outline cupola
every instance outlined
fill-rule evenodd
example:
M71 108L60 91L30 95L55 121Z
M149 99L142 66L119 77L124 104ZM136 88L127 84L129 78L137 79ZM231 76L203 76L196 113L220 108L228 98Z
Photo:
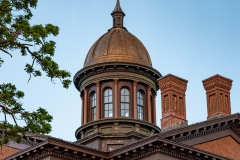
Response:
M76 138L81 139L101 132L102 137L108 136L108 140L117 138L123 145L130 143L129 138L130 133L138 134L144 137L153 135L160 132L160 128L156 124L156 93L159 88L157 80L163 76L160 73L152 67L152 63L148 51L139 39L130 33L123 25L123 19L125 15L120 5L119 0L117 0L115 8L111 14L113 18L113 27L108 32L103 35L93 44L88 53L85 60L83 69L77 72L74 78L74 83L80 94L82 101L82 114L81 125L76 131ZM139 137L134 137L131 141L135 141L139 140ZM109 151L105 148L99 148L104 151Z

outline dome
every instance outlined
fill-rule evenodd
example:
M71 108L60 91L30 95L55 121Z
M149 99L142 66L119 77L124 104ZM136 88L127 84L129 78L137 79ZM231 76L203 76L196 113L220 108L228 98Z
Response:
M158 79L163 76L159 72L152 67L151 59L147 50L141 41L127 30L124 26L124 20L125 14L121 8L119 0L117 0L116 6L111 14L113 18L113 24L112 28L108 30L108 32L102 35L92 46L88 52L85 59L84 63L83 68L76 73L73 80L76 88L81 92L89 85L91 84L95 85L96 82L99 82L117 79L122 80L132 81L142 83L148 86L151 86L153 90L158 91Z
M90 49L87 55L85 60L84 67L93 65L101 63L118 62L128 62L142 65L152 67L151 59L147 50L140 40L129 32L124 28L112 28L112 29L98 39L93 45Z

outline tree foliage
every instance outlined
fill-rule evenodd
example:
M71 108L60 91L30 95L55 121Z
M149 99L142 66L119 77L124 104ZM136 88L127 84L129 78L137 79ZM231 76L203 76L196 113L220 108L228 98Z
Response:
M37 0L1 0L0 3L0 50L4 53L8 54L12 57L11 51L16 50L20 50L22 56L30 55L33 59L31 63L27 63L25 67L25 71L31 76L41 76L43 71L52 80L56 78L60 79L60 80L65 88L68 88L71 82L68 78L70 77L70 73L64 70L60 70L58 64L52 60L53 55L54 57L55 47L55 41L47 41L48 36L51 35L56 36L59 32L59 28L51 24L41 25L35 25L31 26L29 21L30 21L33 15L30 9L37 7ZM35 69L34 64L37 63L41 68L41 70ZM30 50L35 48L39 48L36 50Z
M1 98L0 96L1 102L0 100L1 113L4 117L4 122L3 120L0 124L0 129L2 132L2 134L0 134L0 144L6 144L12 139L16 139L17 142L21 142L22 137L28 132L38 134L46 134L50 132L51 130L51 125L49 124L52 120L52 116L48 114L48 113L45 109L41 108L35 111L31 112L25 111L20 101L24 96L24 94L22 91L18 91L15 86L9 83L10 84L4 84L0 85L0 92ZM17 122L17 120L22 120L26 123L25 124L24 126L19 126ZM11 118L14 122L14 124L9 123L8 118Z
M64 88L68 88L71 82L69 79L71 75L67 70L60 70L58 64L52 59L55 53L56 43L48 39L50 35L57 36L59 32L59 28L51 24L41 25L43 24L35 25L31 25L30 21L33 16L31 9L35 9L39 0L0 0L0 50L3 54L7 54L12 57L18 52L12 52L18 50L22 56L31 56L32 60L30 63L27 63L24 70L29 74L29 81L33 75L33 77L41 76L43 72L53 81L58 78L63 85ZM4 116L4 120L0 122L0 130L3 134L0 134L0 144L7 144L10 140L14 138L19 142L21 141L21 137L25 135L26 132L41 134L45 134L51 132L51 127L50 123L52 118L45 109L41 108L32 112L25 111L20 101L24 97L24 93L22 91L18 91L14 85L9 83L9 84L0 84L0 114ZM16 120L23 120L26 124L23 126L19 126ZM0 68L4 61L0 56ZM10 117L14 123L10 123L8 119Z

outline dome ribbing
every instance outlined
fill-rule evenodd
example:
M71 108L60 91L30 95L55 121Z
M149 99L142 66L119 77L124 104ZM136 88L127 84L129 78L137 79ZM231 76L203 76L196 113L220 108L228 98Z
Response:
M140 40L129 32L124 28L120 27L121 28L113 28L107 33L100 37L93 45L89 51L87 55L85 60L84 67L89 66L100 63L117 62L128 62L147 66L152 67L151 59L147 50Z

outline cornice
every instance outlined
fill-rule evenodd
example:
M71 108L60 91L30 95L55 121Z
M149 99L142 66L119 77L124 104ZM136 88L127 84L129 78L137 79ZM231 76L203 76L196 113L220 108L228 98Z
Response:
M78 141L72 142L75 144L79 144L77 145L84 143L88 141L90 141L94 139L99 138L118 137L118 138L121 137L130 137L132 136L137 137L141 139L148 137L144 135L136 132L135 131L131 131L123 135L123 133L106 134L100 133L102 132L97 132L89 136L85 137L82 139L76 140Z
M147 85L152 86L155 91L158 90L158 86L156 86L156 83L150 78L140 74L131 72L123 72L119 71L117 72L107 72L90 76L85 79L81 82L81 86L79 86L79 90L81 91L82 90L89 85L93 84L96 80L99 81L110 80L114 81L114 79L128 80L137 81L144 83Z
M14 160L23 159L27 157L31 157L34 159L32 160L37 160L47 156L52 155L66 159L73 160L79 160L83 157L96 157L106 159L107 155L107 153L87 147L80 145L79 145L66 141L52 137L48 137L47 140L35 146L31 147L30 147L12 155L3 159L4 160Z
M71 160L79 160L83 157L91 159L100 159L102 160L127 158L133 160L141 158L146 157L155 153L159 153L167 155L181 159L192 160L197 158L200 159L229 160L231 159L224 157L189 146L181 143L181 137L175 137L187 131L193 131L198 130L198 133L191 133L187 136L191 136L194 138L220 131L226 129L232 129L236 134L240 135L240 113L220 118L210 120L183 128L180 129L154 135L143 139L118 149L111 152L105 152L97 150L87 147L52 137L46 136L44 137L44 141L21 151L3 159L4 160L14 160L23 159L27 157L31 157L35 160L40 159L49 155ZM201 131L202 126L206 128L210 127L210 129ZM170 140L165 139L171 137Z
M234 131L234 127L235 129L238 123L239 125L240 119L240 114L238 113L239 114L235 114L228 116L226 116L219 118L209 120L184 127L162 133L160 133L161 137L163 138L177 142L180 142L191 139L218 132L222 130L231 129L239 136L240 136L240 130L239 132L236 128Z
M144 157L146 157L155 153L159 153L186 160L195 160L196 158L203 159L227 160L231 160L230 159L225 157L198 149L187 145L176 143L175 142L160 138L159 135L154 135L156 136L150 137L135 143L119 149L113 151L109 153L109 157L113 159L117 159L121 158L123 159L127 158L130 160L135 160L140 159Z
M121 62L123 63L117 62L118 63L110 62L108 63L106 63L98 64L86 67L82 69L76 73L73 79L75 86L78 90L82 83L85 79L94 75L99 74L111 72L117 72L115 73L122 72L126 72L135 73L141 75L143 75L153 80L156 86L158 86L158 84L157 79L163 76L156 70L154 68L137 64L131 63L127 63Z
M77 145L73 143L51 137L48 137L47 141L41 143L35 146L26 149L22 151L12 155L3 160L11 160L26 159L30 157L34 160L39 160L50 155L56 157L63 158L69 160L79 160L83 158L92 159L107 160L124 159L135 160L141 158L146 157L155 153L159 153L173 157L186 160L204 159L227 160L231 159L221 156L208 152L186 145L163 139L158 135L154 135L154 136L146 138L137 142L111 152L104 152L97 150L92 149L81 145Z
M42 147L43 146L49 142L46 140L42 142L37 144L37 145L29 147L23 150L21 150L21 151L11 155L3 159L4 160L12 160L17 157L20 157L21 155L29 153L30 150L34 150L33 151L37 149Z
M66 150L71 150L77 153L81 153L80 152L85 154L90 155L97 157L104 157L108 155L105 152L98 150L93 149L82 145L78 145L74 143L58 139L54 138L53 139L52 137L48 139L49 144L54 145L59 148L59 147L63 147Z
M77 144L79 145L80 144L88 141L99 137L102 137L104 134L100 132L97 132L93 134L78 140L72 143Z
M75 134L76 138L78 134L83 130L90 127L94 127L93 126L102 124L118 122L138 124L149 127L149 128L153 128L154 129L159 133L161 132L161 129L157 126L153 124L146 121L139 120L130 118L106 118L104 119L103 119L96 121L91 122L84 125L80 127L76 130Z

